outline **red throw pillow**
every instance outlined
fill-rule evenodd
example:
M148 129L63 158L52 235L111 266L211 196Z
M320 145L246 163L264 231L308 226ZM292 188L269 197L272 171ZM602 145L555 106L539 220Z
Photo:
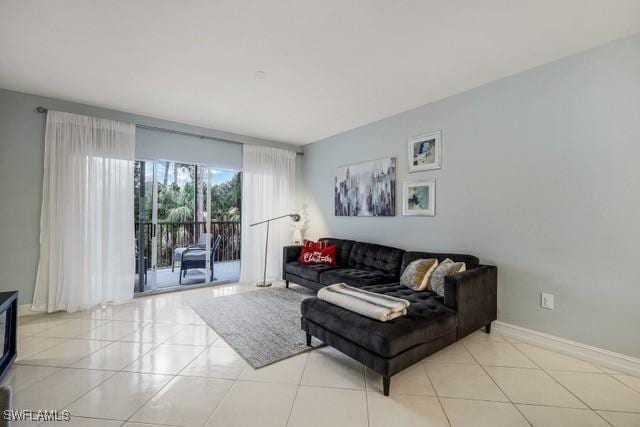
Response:
M317 242L310 240L304 239L302 244L303 248L306 248L310 250L321 251L325 249L329 246L329 242L326 240L319 241Z
M334 266L337 265L336 258L336 254L337 250L336 246L328 246L321 250L316 250L315 248L311 248L303 246L301 254L299 259L299 263L307 265L314 264L321 264Z

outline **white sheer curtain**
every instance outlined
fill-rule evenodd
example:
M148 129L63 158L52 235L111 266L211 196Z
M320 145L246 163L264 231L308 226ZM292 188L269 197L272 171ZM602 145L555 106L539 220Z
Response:
M45 154L40 239L40 255L32 310L51 312L61 310L72 312L111 302L120 303L133 297L135 252L134 229L134 179L135 125L62 112L48 111L45 138Z
M296 153L290 151L261 146L243 145L242 208L241 277L241 281L255 281L262 280L264 264L266 224L249 228L250 224L270 218L294 212L295 174ZM292 223L288 217L270 223L267 274L267 279L276 279L281 277L282 247L291 243L292 233Z

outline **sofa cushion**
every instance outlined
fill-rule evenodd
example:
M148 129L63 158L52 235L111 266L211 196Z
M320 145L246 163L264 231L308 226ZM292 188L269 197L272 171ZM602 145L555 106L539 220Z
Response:
M377 284L391 283L398 280L393 276L387 275L379 271L349 268L339 268L320 273L320 283L323 285L329 285L337 283L345 283L348 285L358 287Z
M182 254L181 259L183 261L205 261L207 253L206 250L202 250L198 249L197 250L191 249Z
M349 255L353 245L355 241L349 240L330 238L322 238L318 241L328 241L330 245L337 246L337 265L342 267L346 266Z
M415 292L396 282L395 284L368 286L362 289L409 300L410 304L407 315L385 322L376 321L333 305L314 297L303 300L301 310L303 317L344 338L370 351L385 357L392 357L414 346L432 341L455 330L457 326L456 312L443 305L442 299L430 291Z
M384 274L399 278L404 251L396 248L375 244L360 242L355 242L352 248L347 262L347 266L355 269L374 270L380 271Z
M463 254L442 253L426 252L408 251L403 254L400 274L402 273L409 264L413 261L424 258L434 258L441 262L448 258L455 262L464 262L468 271L479 266L479 259L475 256Z
M298 262L290 262L285 265L285 270L286 272L303 278L311 281L318 282L320 281L319 277L320 273L337 268L338 267L322 264L315 264L309 265L301 264Z

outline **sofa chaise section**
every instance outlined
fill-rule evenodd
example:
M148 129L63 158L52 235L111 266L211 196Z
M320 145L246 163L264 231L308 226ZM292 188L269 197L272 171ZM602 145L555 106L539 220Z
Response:
M349 311L313 297L303 301L301 307L301 327L307 334L308 344L313 336L365 365L382 376L384 395L389 394L391 376L460 339L483 327L488 334L492 322L497 318L497 267L488 265L481 265L477 257L464 254L403 251L393 248L377 251L375 245L363 243L362 249L371 245L366 252L357 250L358 256L346 260L347 266L337 266L318 272L318 281L300 282L297 277L302 273L291 266L284 273L285 279L316 289L338 282L345 282L369 291L405 299L411 303L407 315L387 322L380 322ZM430 291L416 292L399 283L399 276L412 261L426 258L434 258L442 261L447 258L466 263L467 270L445 278L444 297ZM366 273L370 271L377 275L386 275L382 283L367 283ZM350 283L345 278L350 279L344 272L349 269L355 269L361 274ZM361 242L353 242L349 257L354 249L360 247ZM402 252L399 264L394 251ZM382 256L392 257L392 260L381 260ZM364 252L366 261L359 257Z

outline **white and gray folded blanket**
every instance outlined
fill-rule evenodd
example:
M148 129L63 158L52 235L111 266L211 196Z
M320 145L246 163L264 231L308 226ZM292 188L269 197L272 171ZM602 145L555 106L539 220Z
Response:
M370 292L349 286L343 283L339 283L327 286L318 291L317 297L322 300L345 309L376 320L383 321L391 320L406 315L410 302L402 299Z

